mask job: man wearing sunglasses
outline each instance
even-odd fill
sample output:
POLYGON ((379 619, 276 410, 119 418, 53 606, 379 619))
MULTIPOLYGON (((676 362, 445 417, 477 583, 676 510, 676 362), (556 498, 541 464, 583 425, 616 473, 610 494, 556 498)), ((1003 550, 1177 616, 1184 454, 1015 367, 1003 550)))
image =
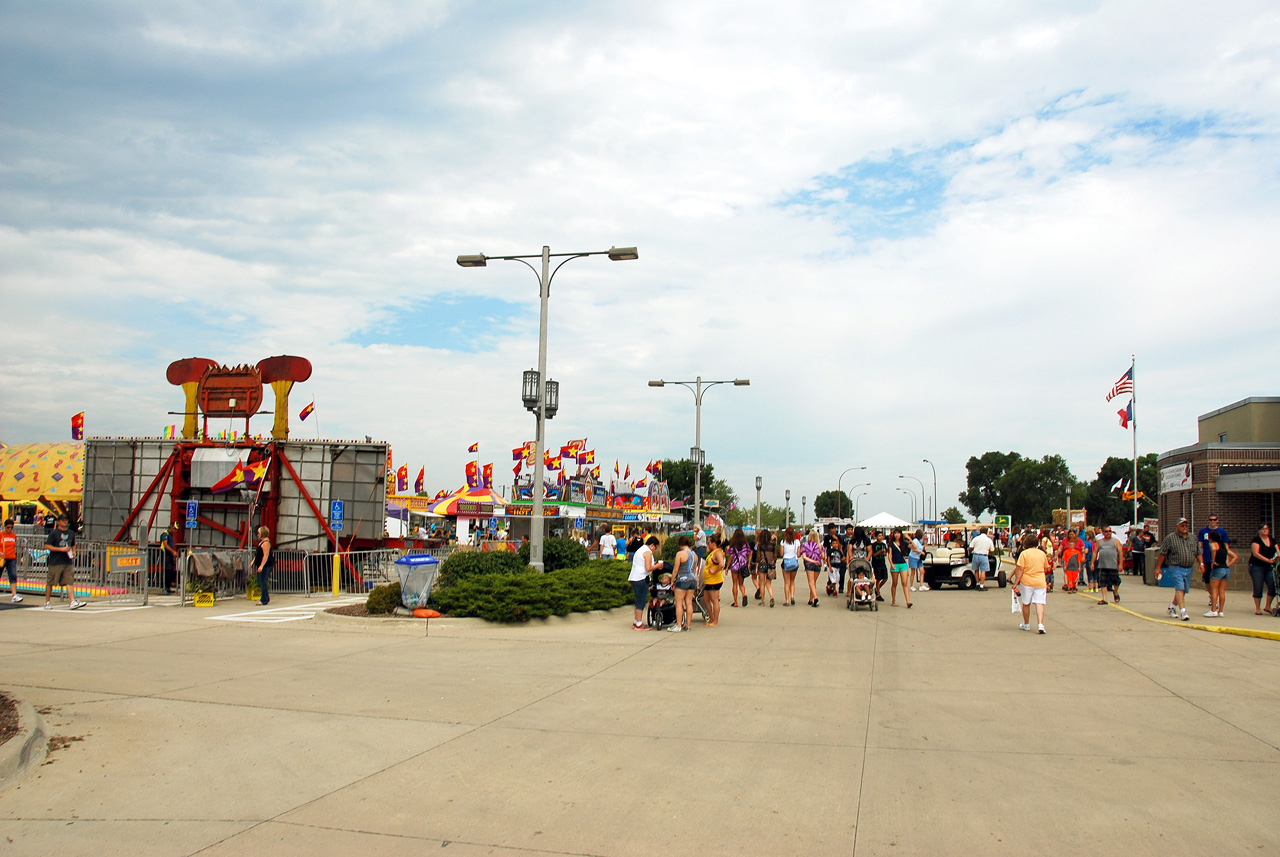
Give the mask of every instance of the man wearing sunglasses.
POLYGON ((1210 571, 1213 565, 1213 559, 1209 542, 1210 535, 1215 535, 1223 547, 1229 546, 1230 541, 1226 530, 1219 525, 1219 518, 1217 514, 1211 514, 1208 519, 1208 526, 1202 527, 1198 532, 1197 540, 1201 548, 1203 567, 1202 580, 1207 592, 1209 589, 1210 571))

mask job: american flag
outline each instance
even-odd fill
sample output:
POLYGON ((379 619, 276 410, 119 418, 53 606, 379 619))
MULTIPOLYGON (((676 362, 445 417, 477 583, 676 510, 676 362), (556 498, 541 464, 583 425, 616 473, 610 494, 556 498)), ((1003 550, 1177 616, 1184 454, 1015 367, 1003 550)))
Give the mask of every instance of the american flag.
POLYGON ((1111 401, 1115 396, 1133 392, 1133 367, 1131 366, 1120 378, 1115 384, 1107 395, 1106 401, 1111 401))

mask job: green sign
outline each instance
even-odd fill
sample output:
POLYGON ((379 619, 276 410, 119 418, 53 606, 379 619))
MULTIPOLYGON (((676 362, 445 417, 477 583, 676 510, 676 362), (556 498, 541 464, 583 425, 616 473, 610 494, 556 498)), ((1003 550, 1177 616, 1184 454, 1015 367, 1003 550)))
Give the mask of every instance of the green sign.
POLYGON ((1010 515, 995 515, 993 525, 996 528, 1006 529, 1011 528, 1010 515))

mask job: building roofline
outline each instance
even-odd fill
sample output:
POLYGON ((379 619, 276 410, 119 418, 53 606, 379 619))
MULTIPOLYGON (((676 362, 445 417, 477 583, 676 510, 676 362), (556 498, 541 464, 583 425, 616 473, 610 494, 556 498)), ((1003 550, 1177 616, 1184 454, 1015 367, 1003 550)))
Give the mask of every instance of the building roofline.
POLYGON ((1275 403, 1280 403, 1280 397, 1249 397, 1236 402, 1209 412, 1198 417, 1198 422, 1230 411, 1250 404, 1275 403))
POLYGON ((1274 442, 1214 442, 1198 443, 1162 452, 1158 455, 1157 463, 1175 455, 1212 450, 1254 450, 1261 449, 1280 450, 1280 443, 1274 442))

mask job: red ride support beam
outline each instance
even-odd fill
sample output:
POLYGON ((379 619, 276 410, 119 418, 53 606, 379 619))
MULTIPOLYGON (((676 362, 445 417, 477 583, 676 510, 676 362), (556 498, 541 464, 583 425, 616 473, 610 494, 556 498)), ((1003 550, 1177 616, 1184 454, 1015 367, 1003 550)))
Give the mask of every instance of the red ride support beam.
MULTIPOLYGON (((314 515, 333 544, 335 553, 339 552, 339 540, 318 508, 288 460, 281 450, 276 450, 279 460, 284 466, 314 515)), ((358 584, 363 585, 364 581, 347 558, 344 562, 358 584)))
MULTIPOLYGON (((118 542, 122 540, 127 533, 129 528, 161 480, 173 465, 178 451, 176 447, 172 453, 143 494, 139 501, 130 512, 122 526, 115 536, 112 541, 118 542)), ((159 497, 157 497, 157 509, 159 505, 159 497)))

